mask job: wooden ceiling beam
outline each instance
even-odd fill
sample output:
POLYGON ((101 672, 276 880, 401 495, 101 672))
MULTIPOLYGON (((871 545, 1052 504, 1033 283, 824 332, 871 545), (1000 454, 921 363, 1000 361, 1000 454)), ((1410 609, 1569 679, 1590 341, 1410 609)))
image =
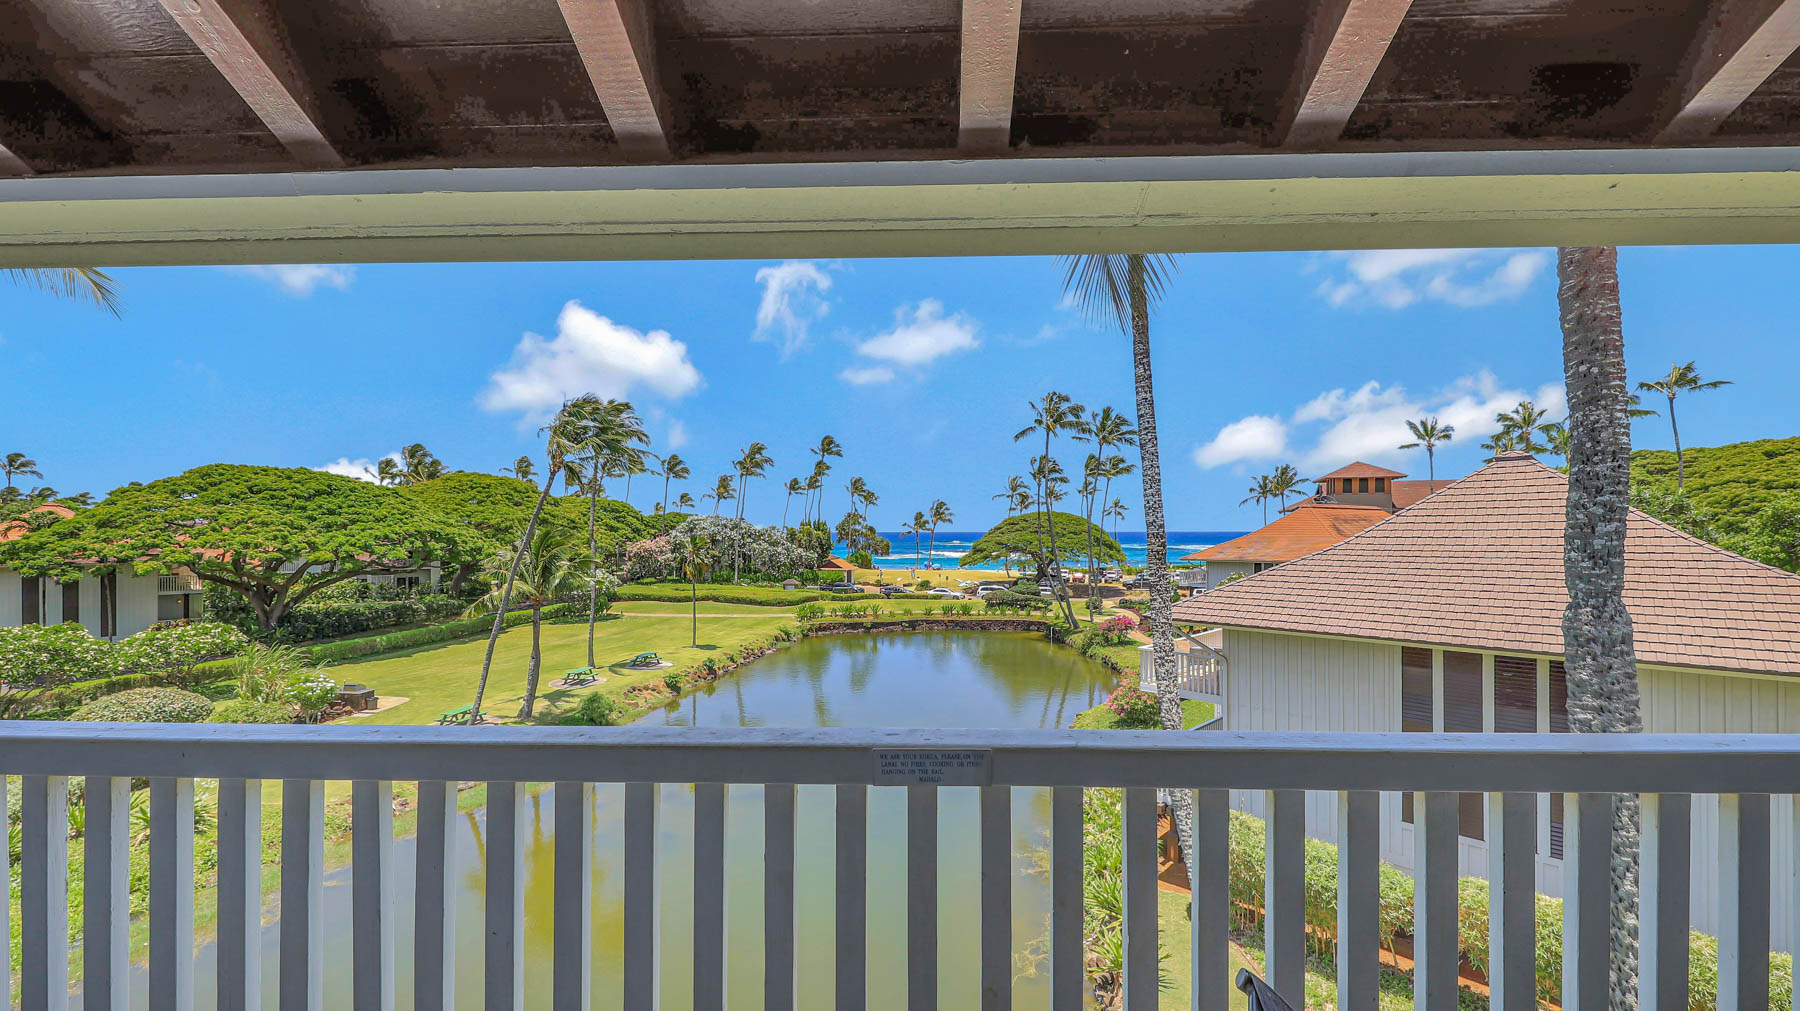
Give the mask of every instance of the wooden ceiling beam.
POLYGON ((296 161, 311 168, 339 168, 344 161, 323 133, 304 78, 271 5, 261 0, 158 0, 164 8, 296 161))
POLYGON ((629 157, 648 160, 666 160, 672 157, 664 98, 659 84, 653 26, 645 0, 558 0, 559 6, 609 124, 622 151, 629 157))
POLYGON ((970 153, 1003 153, 1009 149, 1020 30, 1020 0, 963 0, 960 70, 959 150, 970 153))
POLYGON ((1272 139, 1277 146, 1299 149, 1318 149, 1335 143, 1363 96, 1413 0, 1318 0, 1303 36, 1296 77, 1283 104, 1272 139))
POLYGON ((33 170, 28 163, 7 147, 0 145, 0 176, 28 176, 34 174, 33 170))
POLYGON ((1800 0, 1723 0, 1712 9, 1686 61, 1672 115, 1655 137, 1656 144, 1678 144, 1698 142, 1711 135, 1800 45, 1800 0))

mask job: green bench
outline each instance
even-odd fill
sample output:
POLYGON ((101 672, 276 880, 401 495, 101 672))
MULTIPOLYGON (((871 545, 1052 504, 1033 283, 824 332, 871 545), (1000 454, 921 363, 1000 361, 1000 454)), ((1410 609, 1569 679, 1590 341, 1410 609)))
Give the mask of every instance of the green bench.
POLYGON ((441 725, 458 724, 466 723, 472 713, 473 705, 441 713, 436 722, 441 725))
POLYGON ((661 663, 659 655, 655 652, 647 652, 638 654, 628 661, 627 666, 640 668, 657 666, 661 663))
POLYGON ((570 687, 578 687, 595 683, 597 676, 593 667, 583 667, 568 671, 562 679, 564 685, 570 687))

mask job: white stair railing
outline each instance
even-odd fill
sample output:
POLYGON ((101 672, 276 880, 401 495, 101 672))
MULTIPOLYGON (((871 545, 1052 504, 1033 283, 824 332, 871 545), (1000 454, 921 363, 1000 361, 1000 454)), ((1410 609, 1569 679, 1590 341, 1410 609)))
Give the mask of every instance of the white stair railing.
POLYGON ((1191 930, 1193 1008, 1219 1008, 1228 986, 1228 789, 1266 791, 1266 979, 1295 1002, 1304 991, 1306 792, 1337 795, 1339 1006, 1375 1007, 1380 792, 1413 792, 1415 832, 1415 990, 1425 1008, 1456 1006, 1458 793, 1489 794, 1492 890, 1490 979, 1495 1009, 1535 1008, 1534 846, 1539 793, 1566 794, 1564 1009, 1601 1009, 1607 997, 1612 795, 1643 794, 1641 1007, 1659 1011, 1687 1008, 1690 795, 1718 794, 1721 896, 1719 1007, 1740 1009, 1768 1006, 1771 888, 1796 889, 1795 867, 1772 876, 1769 788, 1800 786, 1800 739, 1790 735, 1161 734, 1157 732, 300 727, 0 723, 0 770, 21 780, 21 994, 25 1008, 63 1008, 69 998, 67 780, 87 776, 82 962, 86 1008, 125 1007, 129 776, 150 780, 149 996, 152 1009, 190 1007, 194 992, 194 780, 219 780, 219 1007, 255 1007, 259 984, 261 781, 281 780, 279 1007, 318 1008, 323 998, 324 784, 351 782, 354 1006, 392 1008, 398 959, 412 958, 415 1008, 442 1009, 455 1004, 453 833, 458 781, 487 782, 484 1006, 517 1009, 523 997, 527 916, 553 919, 553 1007, 585 1009, 596 996, 591 975, 594 783, 623 783, 623 1006, 651 1009, 659 986, 657 900, 658 783, 694 784, 692 992, 696 1009, 722 1009, 729 947, 724 892, 729 791, 750 784, 762 791, 765 1006, 790 1009, 799 991, 830 992, 842 1010, 868 1006, 867 877, 904 874, 909 1007, 936 1006, 939 860, 979 868, 980 1008, 1011 1008, 1014 955, 1031 945, 1048 948, 1051 1008, 1076 1011, 1087 999, 1082 947, 1083 787, 1124 788, 1124 1008, 1158 1008, 1157 789, 1193 790, 1197 815, 1191 930), (797 977, 795 920, 797 784, 835 789, 835 973, 827 979, 797 977), (1013 789, 1049 787, 1049 938, 1016 937, 1011 911, 1013 789), (526 791, 555 769, 554 908, 528 910, 523 903, 526 791), (413 952, 396 951, 392 782, 420 783, 413 952), (870 787, 906 785, 905 869, 869 862, 870 787), (937 819, 941 789, 979 788, 979 846, 940 852, 937 819))

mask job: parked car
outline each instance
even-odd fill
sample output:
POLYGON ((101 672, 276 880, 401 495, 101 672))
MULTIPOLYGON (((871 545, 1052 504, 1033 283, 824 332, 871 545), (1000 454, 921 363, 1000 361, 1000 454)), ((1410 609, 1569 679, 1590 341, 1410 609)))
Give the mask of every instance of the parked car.
POLYGON ((1103 579, 1107 582, 1120 582, 1125 577, 1121 570, 1114 569, 1109 569, 1103 575, 1103 579))
POLYGON ((966 599, 966 595, 958 591, 945 587, 936 587, 928 591, 929 595, 950 599, 966 599))
POLYGON ((864 592, 862 588, 853 584, 837 583, 819 585, 818 589, 827 592, 842 594, 851 594, 864 592))
POLYGON ((974 596, 978 599, 985 600, 990 596, 999 593, 1008 591, 1008 586, 985 585, 977 588, 974 592, 974 596))
POLYGON ((905 593, 911 592, 907 587, 897 584, 888 584, 880 587, 880 592, 885 596, 893 596, 905 593))

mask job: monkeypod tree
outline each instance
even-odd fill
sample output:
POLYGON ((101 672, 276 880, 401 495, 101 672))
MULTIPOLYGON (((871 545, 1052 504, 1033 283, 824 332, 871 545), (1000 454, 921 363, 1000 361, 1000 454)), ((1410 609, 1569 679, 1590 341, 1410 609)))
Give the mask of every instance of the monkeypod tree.
POLYGON ((1087 555, 1087 538, 1091 536, 1095 561, 1125 563, 1126 557, 1120 545, 1099 526, 1073 514, 1053 511, 1054 539, 1041 513, 1012 516, 987 531, 959 561, 965 567, 1007 559, 1030 558, 1039 576, 1046 574, 1054 560, 1067 565, 1082 561, 1087 555))
POLYGON ((226 586, 245 597, 261 628, 272 631, 290 609, 327 587, 358 576, 409 569, 454 557, 466 549, 467 530, 391 488, 308 469, 212 464, 149 483, 119 488, 97 506, 6 546, 4 563, 25 574, 71 579, 109 570, 146 574, 188 568, 203 582, 226 586))

